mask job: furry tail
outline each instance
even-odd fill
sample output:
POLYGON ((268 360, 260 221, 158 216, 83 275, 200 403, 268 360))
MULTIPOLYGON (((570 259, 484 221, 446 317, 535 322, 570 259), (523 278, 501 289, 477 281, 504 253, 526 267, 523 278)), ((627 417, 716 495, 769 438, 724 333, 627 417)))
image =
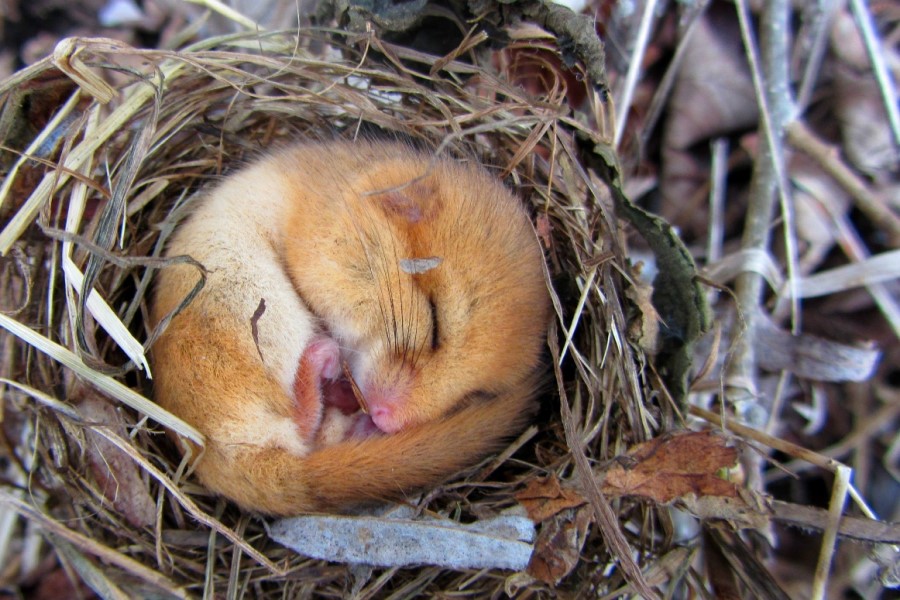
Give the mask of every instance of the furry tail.
MULTIPOLYGON (((238 489, 223 489, 203 476, 205 472, 219 472, 220 468, 198 469, 198 474, 208 486, 229 496, 247 508, 274 515, 288 515, 317 511, 339 511, 360 505, 389 500, 401 500, 412 493, 437 484, 502 447, 504 442, 521 430, 532 412, 536 386, 530 381, 521 387, 487 401, 469 406, 443 419, 392 435, 336 444, 301 458, 276 448, 232 453, 227 458, 209 446, 203 461, 227 460, 245 477, 245 484, 238 489)), ((229 483, 234 486, 235 478, 232 472, 229 483)))

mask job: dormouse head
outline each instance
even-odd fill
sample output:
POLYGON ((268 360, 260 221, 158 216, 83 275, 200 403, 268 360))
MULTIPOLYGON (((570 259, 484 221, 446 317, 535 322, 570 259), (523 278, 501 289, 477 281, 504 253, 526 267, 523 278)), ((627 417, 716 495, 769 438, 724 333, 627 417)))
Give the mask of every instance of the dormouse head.
POLYGON ((392 433, 438 418, 468 403, 485 401, 531 376, 539 360, 550 308, 543 275, 541 251, 527 214, 509 191, 477 165, 421 154, 403 145, 360 142, 325 147, 304 146, 282 157, 293 197, 284 245, 288 271, 304 300, 339 344, 374 422, 383 431, 392 433), (303 161, 304 177, 290 177, 291 161, 303 161))

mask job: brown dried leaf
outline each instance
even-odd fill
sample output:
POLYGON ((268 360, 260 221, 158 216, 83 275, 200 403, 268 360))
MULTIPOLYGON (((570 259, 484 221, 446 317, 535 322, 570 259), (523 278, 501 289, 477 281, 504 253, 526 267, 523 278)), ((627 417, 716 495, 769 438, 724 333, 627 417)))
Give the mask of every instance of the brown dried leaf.
POLYGON ((575 568, 578 563, 591 520, 592 508, 586 505, 576 509, 568 509, 555 515, 552 519, 543 525, 536 541, 534 551, 527 569, 528 574, 537 579, 551 585, 556 585, 575 568))
MULTIPOLYGON (((156 522, 156 506, 137 465, 128 455, 99 433, 86 428, 87 446, 87 457, 90 469, 101 491, 117 511, 134 527, 150 527, 156 522)), ((79 388, 75 393, 84 397, 78 404, 79 411, 88 420, 108 427, 128 438, 121 417, 107 400, 83 388, 79 388)))
POLYGON ((607 471, 603 485, 603 492, 615 496, 627 495, 644 497, 661 504, 666 504, 689 495, 738 497, 738 490, 736 485, 719 477, 716 473, 721 469, 733 466, 737 460, 737 450, 727 446, 724 438, 708 431, 680 433, 658 437, 634 447, 607 471))
POLYGON ((634 341, 644 350, 651 355, 655 355, 658 349, 660 322, 659 314, 652 302, 652 298, 654 290, 652 285, 636 277, 632 280, 634 284, 627 288, 625 292, 627 298, 635 304, 640 314, 634 317, 629 324, 629 337, 634 341))
POLYGON ((575 490, 562 487, 559 480, 554 473, 549 476, 533 480, 529 482, 525 489, 519 492, 514 496, 525 508, 529 517, 536 523, 540 523, 554 516, 564 510, 577 507, 586 503, 585 499, 575 490))
POLYGON ((540 239, 547 250, 551 249, 552 243, 552 226, 549 218, 546 213, 542 213, 537 216, 535 224, 535 228, 540 239))

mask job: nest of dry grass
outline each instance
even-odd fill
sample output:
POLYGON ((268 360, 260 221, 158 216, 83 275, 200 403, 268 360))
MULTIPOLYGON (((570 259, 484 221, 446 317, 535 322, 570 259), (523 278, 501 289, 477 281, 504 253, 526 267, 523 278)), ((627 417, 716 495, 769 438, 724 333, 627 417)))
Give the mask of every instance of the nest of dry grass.
MULTIPOLYGON (((5 89, 14 102, 14 89, 61 89, 59 102, 44 110, 49 122, 32 144, 10 149, 5 155, 11 188, 4 204, 4 325, 16 324, 30 332, 3 331, 4 427, 17 462, 2 493, 17 528, 37 523, 63 561, 85 578, 92 574, 125 591, 149 585, 176 595, 248 591, 258 594, 348 596, 352 588, 364 595, 460 589, 477 596, 495 596, 506 585, 504 572, 454 573, 431 567, 359 577, 346 567, 305 559, 266 539, 260 519, 240 512, 181 476, 177 455, 162 433, 162 426, 180 427, 170 416, 149 411, 142 398, 152 392, 142 353, 154 334, 145 325, 147 294, 174 212, 184 198, 272 146, 300 139, 346 138, 378 132, 406 136, 446 153, 476 155, 529 204, 542 232, 562 328, 577 323, 560 384, 568 393, 576 431, 593 460, 606 460, 663 427, 658 407, 645 401, 644 358, 628 342, 622 273, 630 273, 610 211, 593 193, 601 183, 578 163, 577 129, 562 101, 566 83, 556 82, 556 95, 537 101, 505 74, 456 60, 437 64, 435 58, 342 32, 310 29, 297 32, 238 35, 208 40, 177 52, 140 51, 107 40, 71 40, 54 58, 18 75, 5 89), (95 289, 95 303, 81 301, 90 285, 95 289)), ((573 471, 555 394, 545 395, 544 426, 531 428, 502 455, 428 494, 421 507, 470 521, 516 504, 514 495, 533 480, 554 472, 567 479, 573 471)), ((609 558, 596 533, 585 550, 599 557, 582 568, 588 580, 609 558)), ((619 509, 645 523, 653 522, 653 508, 627 503, 619 509)), ((550 43, 529 42, 541 52, 555 52, 550 43)), ((603 586, 623 585, 616 575, 603 586)))
MULTIPOLYGON (((482 53, 473 37, 455 55, 438 58, 364 34, 313 28, 289 32, 239 34, 204 40, 178 51, 139 50, 111 40, 67 39, 53 55, 0 85, 6 104, 0 127, 5 138, 0 238, 0 341, 4 480, 0 486, 0 547, 7 555, 3 575, 26 570, 23 565, 57 561, 69 575, 102 596, 351 597, 407 597, 418 594, 498 597, 505 593, 553 594, 554 586, 603 597, 647 583, 660 589, 700 590, 707 584, 691 563, 697 544, 676 542, 674 516, 667 504, 625 494, 605 500, 591 475, 637 444, 684 427, 683 407, 653 367, 648 287, 626 257, 626 237, 613 206, 627 213, 607 129, 608 109, 576 64, 573 77, 559 69, 559 50, 549 36, 525 29, 502 52, 482 53), (297 140, 386 134, 408 137, 446 154, 476 156, 528 204, 545 249, 556 318, 548 335, 555 383, 547 387, 540 420, 500 454, 423 496, 417 508, 469 522, 521 505, 522 491, 564 482, 557 499, 578 498, 547 513, 542 525, 545 570, 456 572, 433 567, 373 570, 307 559, 269 540, 262 519, 211 496, 191 480, 163 428, 191 437, 198 434, 148 401, 152 388, 145 357, 155 333, 146 327, 147 291, 163 261, 158 258, 184 199, 272 146, 297 140), (574 114, 565 100, 577 86, 589 109, 574 114), (541 94, 528 92, 538 72, 541 94)), ((744 545, 727 529, 705 533, 725 559, 739 556, 744 545)), ((798 456, 800 449, 738 427, 733 435, 798 456)), ((834 471, 834 464, 805 454, 804 458, 834 471)))

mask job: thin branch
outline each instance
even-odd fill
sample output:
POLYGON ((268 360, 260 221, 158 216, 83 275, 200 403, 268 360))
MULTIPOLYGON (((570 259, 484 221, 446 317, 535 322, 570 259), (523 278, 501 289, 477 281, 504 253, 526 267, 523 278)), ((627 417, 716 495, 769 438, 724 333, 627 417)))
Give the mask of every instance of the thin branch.
POLYGON ((801 121, 794 121, 786 126, 787 141, 794 147, 805 153, 813 159, 849 194, 862 213, 876 226, 888 235, 891 247, 900 248, 900 218, 880 199, 870 190, 863 179, 855 173, 839 158, 840 154, 838 149, 829 145, 821 140, 801 121))
MULTIPOLYGON (((783 208, 789 210, 785 194, 782 140, 783 128, 792 111, 789 87, 787 34, 789 17, 789 3, 785 0, 775 0, 766 4, 760 29, 765 37, 762 45, 764 54, 766 75, 764 81, 750 29, 749 9, 746 0, 738 0, 737 9, 739 22, 760 107, 762 142, 759 156, 756 162, 750 190, 750 198, 742 242, 742 249, 766 250, 770 242, 771 222, 775 205, 775 190, 779 190, 783 208)), ((760 301, 765 287, 765 280, 756 272, 744 272, 736 280, 736 295, 747 326, 747 333, 736 341, 735 358, 729 369, 729 394, 746 418, 751 410, 758 410, 756 383, 757 364, 752 340, 760 301)))
POLYGON ((639 29, 635 43, 634 51, 629 62, 629 67, 626 77, 621 100, 617 103, 619 107, 613 146, 618 147, 622 137, 627 121, 629 110, 640 73, 649 40, 652 24, 655 19, 657 0, 648 0, 645 5, 639 29))

